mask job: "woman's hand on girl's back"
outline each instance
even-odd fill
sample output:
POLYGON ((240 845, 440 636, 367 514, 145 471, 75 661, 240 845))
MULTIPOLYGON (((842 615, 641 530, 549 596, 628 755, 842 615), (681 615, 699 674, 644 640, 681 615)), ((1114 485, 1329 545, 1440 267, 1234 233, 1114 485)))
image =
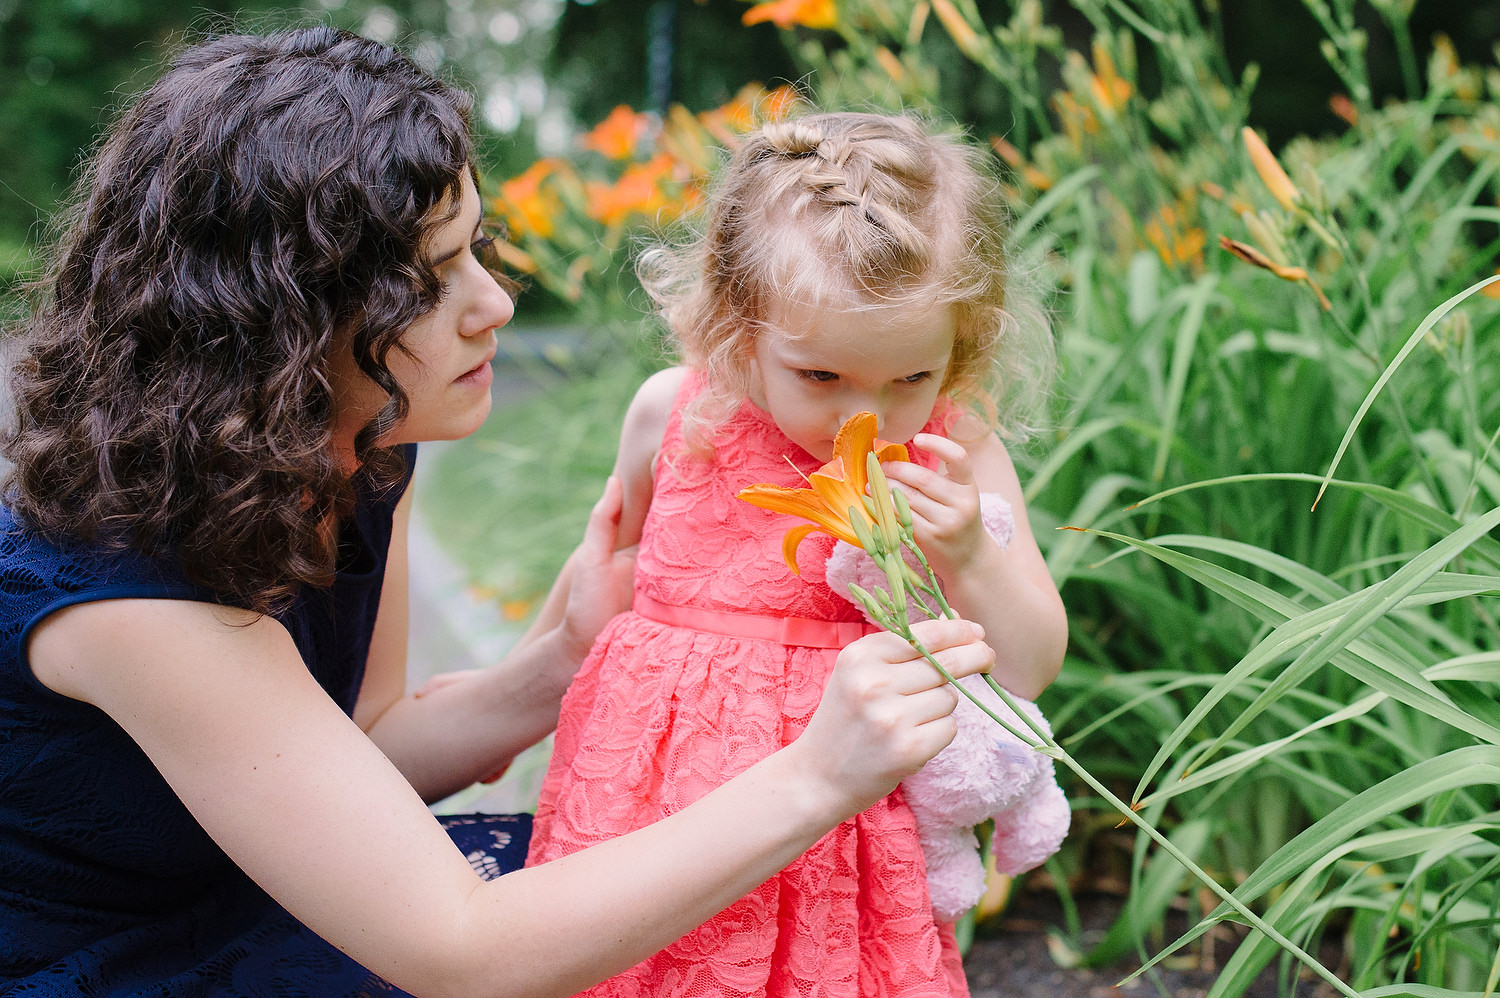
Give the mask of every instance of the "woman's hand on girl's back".
POLYGON ((637 546, 615 549, 622 508, 622 487, 618 477, 610 476, 601 497, 593 507, 583 539, 570 558, 567 590, 561 626, 578 653, 580 662, 588 652, 597 636, 614 616, 631 607, 637 546))
MULTIPOLYGON (((952 714, 960 695, 903 639, 891 633, 878 633, 854 641, 840 653, 821 702, 803 734, 785 751, 806 753, 809 772, 825 780, 831 800, 844 800, 853 814, 874 803, 949 744, 957 730, 952 714)), ((936 620, 915 623, 914 634, 956 679, 989 670, 995 654, 983 640, 983 629, 965 620, 936 620)))

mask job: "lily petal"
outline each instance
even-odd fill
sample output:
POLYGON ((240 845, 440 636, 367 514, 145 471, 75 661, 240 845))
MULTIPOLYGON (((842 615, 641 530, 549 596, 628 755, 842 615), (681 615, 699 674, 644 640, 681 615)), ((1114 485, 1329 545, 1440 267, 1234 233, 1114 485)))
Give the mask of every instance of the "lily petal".
POLYGON ((810 524, 798 526, 788 531, 785 535, 783 541, 783 557, 787 564, 794 574, 801 575, 796 559, 796 552, 802 540, 811 533, 815 532, 819 528, 810 524))
POLYGON ((783 555, 792 572, 800 574, 796 561, 796 549, 810 532, 822 532, 857 546, 864 547, 850 517, 860 517, 862 527, 875 525, 867 509, 865 494, 868 484, 867 458, 872 452, 878 462, 908 460, 908 450, 902 445, 878 440, 875 435, 877 419, 873 413, 861 412, 850 418, 841 428, 835 439, 833 458, 808 477, 810 488, 789 488, 763 483, 749 486, 738 493, 739 499, 773 512, 795 516, 810 522, 788 530, 783 541, 783 555))

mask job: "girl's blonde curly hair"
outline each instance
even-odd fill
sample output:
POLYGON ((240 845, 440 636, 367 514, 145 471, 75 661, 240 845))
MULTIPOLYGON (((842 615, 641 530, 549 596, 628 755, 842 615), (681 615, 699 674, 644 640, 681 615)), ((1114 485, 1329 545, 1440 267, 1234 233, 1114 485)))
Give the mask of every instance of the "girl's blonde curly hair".
POLYGON ((749 397, 756 337, 771 327, 774 304, 852 311, 887 307, 954 308, 956 346, 941 390, 1009 437, 1025 436, 1050 379, 1055 356, 1050 331, 1037 308, 1028 308, 1023 322, 1007 296, 1009 270, 1003 250, 1004 215, 987 153, 954 134, 940 131, 914 116, 847 112, 810 114, 768 124, 745 136, 718 178, 698 229, 679 244, 656 246, 642 255, 638 270, 685 362, 705 375, 705 389, 684 416, 706 438, 749 397))

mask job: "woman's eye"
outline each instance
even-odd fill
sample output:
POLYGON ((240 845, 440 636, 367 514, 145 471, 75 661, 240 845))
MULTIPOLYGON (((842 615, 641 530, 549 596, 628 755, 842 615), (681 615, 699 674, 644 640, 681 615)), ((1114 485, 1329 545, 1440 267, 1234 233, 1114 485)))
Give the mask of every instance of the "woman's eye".
POLYGON ((830 382, 836 380, 838 376, 832 372, 817 370, 802 370, 798 372, 801 377, 807 380, 820 383, 830 382))
POLYGON ((493 263, 497 270, 499 263, 496 248, 496 238, 485 232, 481 231, 480 235, 470 245, 470 253, 481 263, 488 267, 493 263))

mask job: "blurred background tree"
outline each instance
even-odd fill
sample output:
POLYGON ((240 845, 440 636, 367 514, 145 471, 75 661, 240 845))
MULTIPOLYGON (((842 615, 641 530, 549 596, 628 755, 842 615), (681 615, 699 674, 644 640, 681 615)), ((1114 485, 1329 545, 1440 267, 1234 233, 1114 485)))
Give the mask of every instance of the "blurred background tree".
MULTIPOLYGON (((796 40, 766 24, 750 30, 738 24, 746 5, 723 0, 302 0, 0 0, 0 285, 28 264, 43 223, 66 193, 76 164, 118 104, 154 76, 161 58, 189 32, 231 23, 249 27, 325 20, 403 45, 425 65, 469 84, 479 96, 481 148, 485 166, 499 176, 511 175, 540 155, 563 152, 577 132, 600 120, 618 103, 661 112, 674 101, 695 112, 722 105, 747 82, 777 83, 799 78, 807 69, 795 51, 796 40)), ((1205 15, 1222 37, 1236 75, 1251 61, 1262 67, 1251 123, 1268 131, 1273 146, 1295 134, 1318 134, 1339 126, 1325 100, 1339 85, 1318 52, 1319 30, 1302 0, 1202 1, 1205 15)), ((1428 0, 1413 11, 1413 35, 1425 50, 1436 32, 1447 33, 1464 62, 1483 61, 1500 35, 1500 4, 1428 0)), ((993 79, 953 53, 940 68, 958 84, 941 89, 959 103, 943 110, 985 132, 1007 133, 1010 113, 993 79)), ((1429 52, 1399 53, 1372 6, 1361 11, 1361 27, 1369 34, 1375 100, 1408 95, 1429 52)), ((1070 4, 1051 0, 1042 4, 1047 21, 1061 26, 1067 47, 1087 50, 1090 25, 1070 4)), ((1041 67, 1044 93, 1055 90, 1061 78, 1055 65, 1041 67)), ((1003 20, 997 0, 978 5, 987 20, 1003 20)))

